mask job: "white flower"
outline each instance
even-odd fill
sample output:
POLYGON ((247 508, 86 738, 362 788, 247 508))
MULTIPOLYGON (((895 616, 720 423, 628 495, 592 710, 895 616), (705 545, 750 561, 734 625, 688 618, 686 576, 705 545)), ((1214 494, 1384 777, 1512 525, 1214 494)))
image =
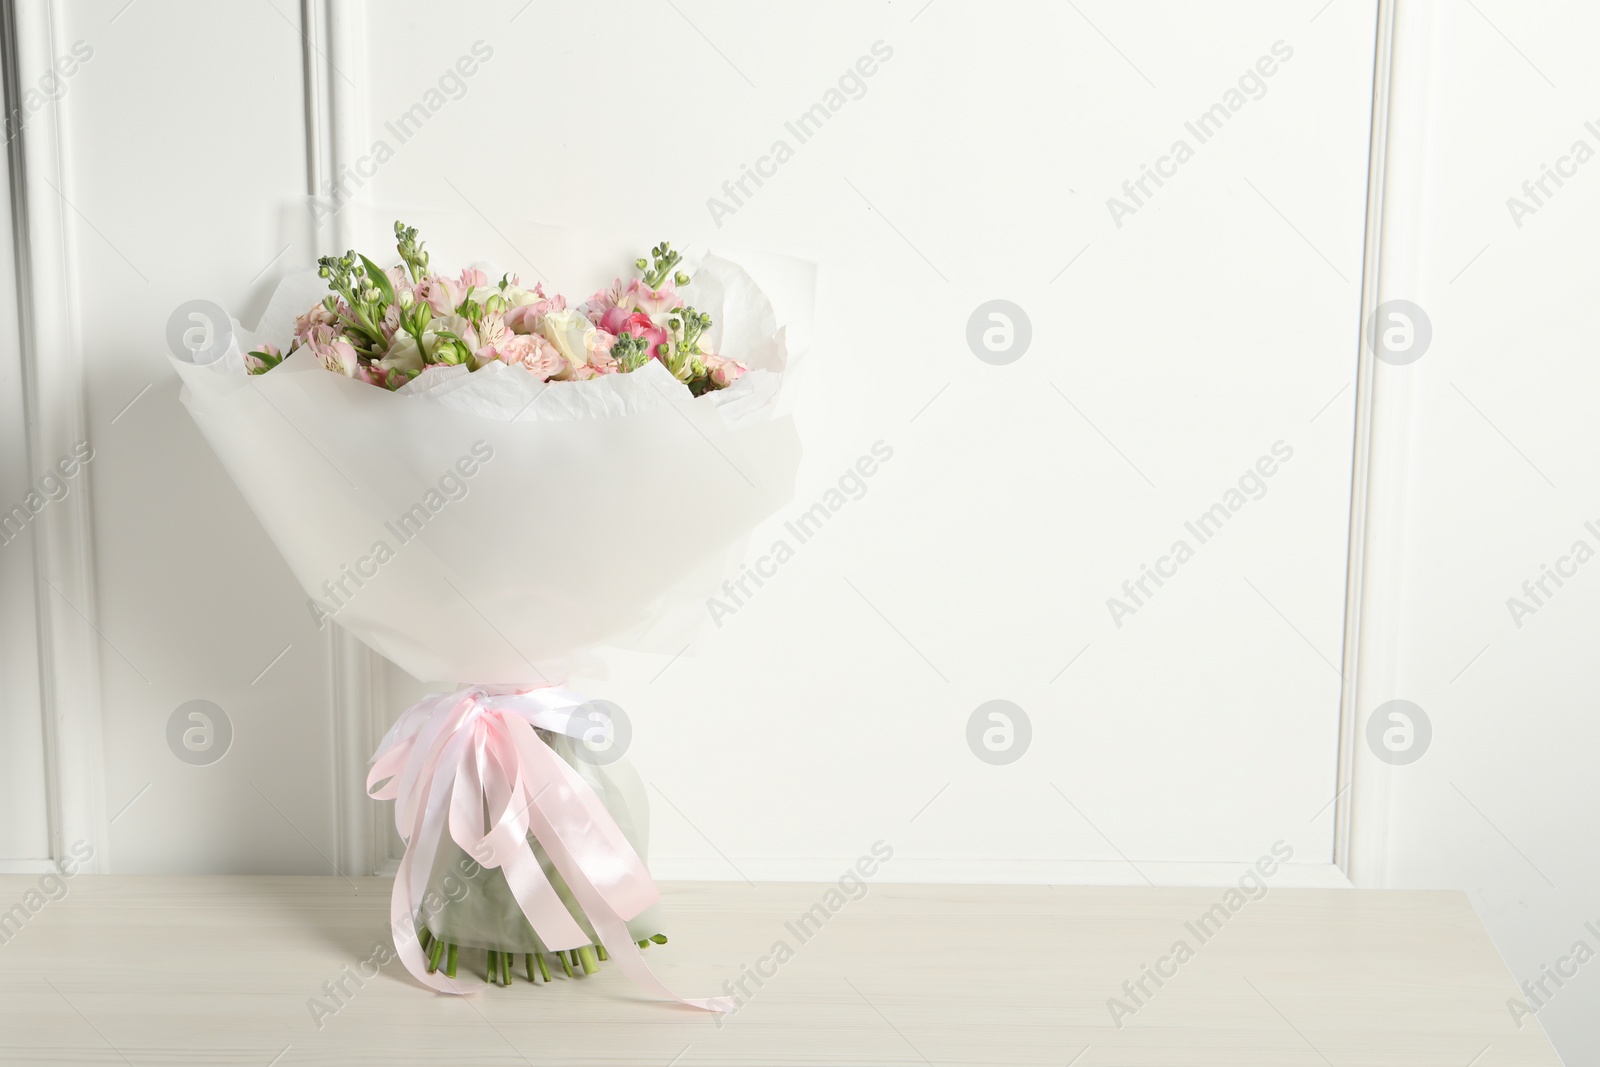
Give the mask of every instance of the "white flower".
POLYGON ((424 349, 419 349, 416 339, 410 334, 402 332, 395 335, 384 358, 373 362, 386 371, 395 370, 403 370, 409 372, 417 372, 422 370, 425 364, 424 351, 431 356, 437 341, 436 334, 432 331, 425 331, 423 335, 424 349))
POLYGON ((460 314, 453 314, 436 323, 439 330, 450 333, 463 341, 471 349, 476 349, 479 345, 478 335, 472 321, 460 314))
POLYGON ((598 331, 583 313, 575 309, 551 310, 539 320, 539 333, 553 345, 574 371, 588 365, 594 344, 598 337, 598 331))
POLYGON ((513 284, 509 284, 500 292, 510 307, 526 306, 538 303, 542 298, 532 291, 513 284))

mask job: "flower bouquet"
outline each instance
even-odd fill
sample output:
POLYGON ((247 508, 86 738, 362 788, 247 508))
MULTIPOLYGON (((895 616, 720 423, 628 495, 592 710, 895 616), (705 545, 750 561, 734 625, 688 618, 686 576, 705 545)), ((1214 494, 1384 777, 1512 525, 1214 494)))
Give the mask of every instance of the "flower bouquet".
POLYGON ((800 449, 790 420, 779 411, 791 346, 767 299, 743 268, 711 254, 689 261, 664 241, 635 263, 640 276, 602 288, 580 306, 508 275, 434 273, 415 229, 395 223, 399 264, 386 268, 354 252, 322 259, 317 272, 285 278, 253 333, 234 323, 209 360, 175 358, 186 407, 306 592, 317 625, 333 620, 417 678, 458 685, 403 712, 376 752, 367 788, 374 798, 395 800, 396 826, 407 846, 396 877, 390 911, 398 956, 421 983, 443 992, 471 992, 489 983, 591 973, 609 959, 649 990, 705 1009, 726 1010, 726 998, 685 1001, 650 973, 639 950, 665 941, 653 906, 658 894, 645 866, 649 810, 637 774, 594 739, 620 727, 609 707, 563 687, 574 659, 595 646, 677 652, 705 617, 701 605, 724 575, 743 536, 790 497, 800 449))

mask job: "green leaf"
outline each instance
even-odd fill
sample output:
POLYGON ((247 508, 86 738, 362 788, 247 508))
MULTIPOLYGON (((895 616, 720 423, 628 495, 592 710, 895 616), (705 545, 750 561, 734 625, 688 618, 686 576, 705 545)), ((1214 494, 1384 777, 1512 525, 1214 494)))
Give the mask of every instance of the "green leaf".
POLYGON ((396 300, 396 295, 392 284, 386 273, 369 259, 362 254, 361 260, 365 268, 369 281, 383 294, 386 304, 394 304, 396 300))

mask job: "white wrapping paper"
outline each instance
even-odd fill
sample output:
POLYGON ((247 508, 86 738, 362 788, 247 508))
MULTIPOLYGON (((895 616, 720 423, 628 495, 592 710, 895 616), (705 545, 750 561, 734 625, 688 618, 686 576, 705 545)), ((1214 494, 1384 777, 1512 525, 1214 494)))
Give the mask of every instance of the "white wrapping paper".
POLYGON ((520 367, 433 368, 396 393, 334 374, 300 351, 263 375, 246 376, 241 355, 266 340, 288 349, 293 319, 325 293, 313 275, 286 278, 254 333, 234 324, 235 341, 219 359, 203 366, 175 358, 186 407, 304 589, 320 626, 331 619, 420 680, 520 683, 559 682, 563 660, 593 645, 676 653, 705 619, 704 602, 723 576, 729 548, 791 497, 800 444, 781 400, 790 360, 788 337, 756 283, 737 264, 709 255, 689 265, 695 281, 683 291, 688 302, 713 316, 713 349, 753 368, 734 387, 695 398, 656 362, 630 374, 543 385, 520 367))

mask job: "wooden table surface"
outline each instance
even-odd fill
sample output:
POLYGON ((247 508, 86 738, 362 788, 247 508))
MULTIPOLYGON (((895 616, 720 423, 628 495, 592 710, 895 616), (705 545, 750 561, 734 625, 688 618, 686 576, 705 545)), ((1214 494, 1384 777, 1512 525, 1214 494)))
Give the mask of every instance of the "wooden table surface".
POLYGON ((1277 889, 1229 914, 1219 889, 871 885, 802 941, 787 924, 825 898, 826 885, 671 883, 662 886, 671 944, 645 953, 658 975, 685 996, 713 996, 785 941, 791 950, 737 1013, 724 1019, 646 998, 610 963, 592 977, 491 989, 471 998, 433 995, 392 961, 360 986, 349 977, 387 941, 388 880, 304 877, 85 877, 67 881, 63 899, 27 895, 41 886, 38 876, 0 876, 0 1061, 7 1064, 406 1065, 808 1065, 1033 1064, 1080 1067, 1298 1067, 1500 1067, 1560 1064, 1535 1020, 1518 1029, 1506 1004, 1518 991, 1467 900, 1460 893, 1277 889), (1220 902, 1227 919, 1203 930, 1192 924, 1220 902), (323 985, 343 978, 348 994, 330 1000, 323 985), (1160 963, 1181 940, 1193 953, 1160 963), (1143 975, 1159 964, 1162 984, 1143 975))

